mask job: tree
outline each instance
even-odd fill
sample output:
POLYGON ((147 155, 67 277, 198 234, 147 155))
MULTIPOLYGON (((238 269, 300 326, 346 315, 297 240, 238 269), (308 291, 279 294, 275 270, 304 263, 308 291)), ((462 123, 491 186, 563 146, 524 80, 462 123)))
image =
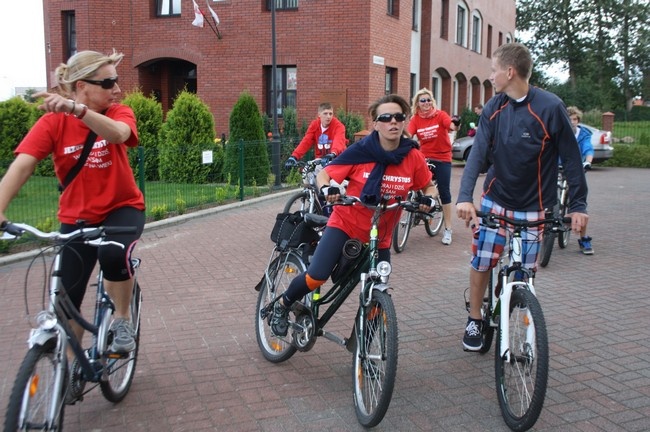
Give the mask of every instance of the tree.
MULTIPOLYGON (((131 107, 134 112, 136 118, 139 143, 144 149, 144 176, 146 181, 154 181, 159 179, 159 136, 163 121, 163 112, 161 103, 157 101, 154 97, 146 97, 139 89, 129 94, 123 99, 123 103, 131 107)), ((129 151, 129 161, 137 179, 139 173, 138 166, 138 148, 131 148, 129 151)))

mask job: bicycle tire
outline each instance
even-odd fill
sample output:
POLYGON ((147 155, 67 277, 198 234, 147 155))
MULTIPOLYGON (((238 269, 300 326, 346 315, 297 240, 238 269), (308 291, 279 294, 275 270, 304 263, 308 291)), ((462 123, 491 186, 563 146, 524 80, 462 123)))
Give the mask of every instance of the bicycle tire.
POLYGON ((429 217, 428 215, 424 221, 425 229, 428 235, 432 237, 436 236, 440 231, 443 225, 444 221, 444 214, 440 203, 438 198, 434 198, 435 204, 437 209, 431 212, 429 217))
MULTIPOLYGON (((507 363, 499 354, 498 348, 495 355, 495 377, 497 394, 503 418, 512 431, 526 431, 534 425, 540 415, 545 399, 548 378, 549 356, 546 327, 541 307, 535 296, 528 289, 515 289, 512 294, 509 309, 509 328, 510 340, 509 345, 511 362, 507 363)), ((501 330, 497 334, 497 340, 500 340, 501 330)))
MULTIPOLYGON (((560 230, 558 233, 558 244, 561 249, 563 249, 567 247, 569 243, 571 232, 571 230, 560 230)), ((561 217, 564 218, 568 212, 568 191, 564 191, 561 195, 561 198, 559 206, 559 212, 561 217)))
MULTIPOLYGON (((488 298, 484 298, 483 309, 482 332, 481 330, 482 340, 482 344, 481 348, 478 352, 482 354, 489 352, 493 341, 494 332, 495 328, 490 325, 491 315, 492 313, 490 309, 489 302, 488 298)), ((492 287, 496 283, 494 280, 496 273, 498 276, 498 272, 495 267, 495 269, 490 270, 489 283, 488 287, 492 287)))
POLYGON ((20 367, 11 392, 5 418, 4 432, 13 432, 19 430, 62 431, 65 407, 64 403, 67 378, 67 365, 59 363, 55 352, 56 340, 51 339, 42 345, 35 345, 28 350, 20 367), (56 395, 56 378, 57 368, 63 367, 64 379, 58 395, 56 395), (48 419, 50 407, 58 404, 57 416, 53 419, 48 419), (21 418, 25 419, 21 425, 21 418))
POLYGON ((406 245, 409 235, 411 229, 413 224, 413 213, 408 211, 403 210, 401 214, 400 218, 398 222, 395 226, 393 230, 393 237, 392 241, 393 247, 396 253, 401 253, 404 249, 406 245))
POLYGON ((555 241, 555 234, 551 230, 551 225, 547 224, 544 228, 543 238, 540 243, 539 256, 539 263, 541 267, 546 267, 550 261, 551 255, 553 250, 553 246, 555 241))
POLYGON ((257 343, 265 359, 273 363, 278 363, 286 361, 295 354, 297 348, 290 343, 291 337, 290 333, 284 338, 277 337, 272 332, 269 324, 271 315, 263 319, 261 315, 262 310, 285 291, 293 279, 306 270, 306 266, 302 259, 294 253, 283 253, 270 263, 268 270, 271 286, 264 280, 260 289, 256 306, 255 328, 257 343))
MULTIPOLYGON (((365 427, 373 427, 380 423, 385 415, 391 401, 396 376, 398 356, 398 332, 396 312, 391 298, 386 292, 374 291, 372 297, 371 302, 366 308, 364 328, 364 344, 360 343, 361 338, 357 334, 357 341, 353 361, 354 401, 356 413, 359 423, 365 427)), ((357 322, 355 332, 360 327, 357 322)))
POLYGON ((291 196, 286 203, 283 212, 286 213, 293 213, 300 211, 303 213, 312 213, 320 215, 324 215, 321 204, 316 195, 306 190, 301 190, 291 196), (315 199, 312 206, 311 199, 312 201, 312 195, 315 199))
MULTIPOLYGON (((131 301, 131 310, 132 322, 134 330, 134 337, 136 344, 135 349, 122 357, 116 358, 108 358, 106 364, 108 376, 106 380, 100 381, 100 388, 103 395, 108 401, 115 403, 120 402, 128 394, 134 377, 140 342, 140 314, 142 298, 142 294, 141 289, 137 281, 135 281, 131 301)), ((111 346, 113 333, 109 331, 108 340, 106 346, 111 346)))

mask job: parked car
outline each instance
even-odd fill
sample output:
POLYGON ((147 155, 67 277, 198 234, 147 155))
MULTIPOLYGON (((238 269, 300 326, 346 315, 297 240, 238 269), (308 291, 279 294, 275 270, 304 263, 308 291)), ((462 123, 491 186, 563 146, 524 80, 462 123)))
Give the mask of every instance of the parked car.
MULTIPOLYGON (((597 163, 605 161, 613 156, 613 149, 611 146, 611 132, 597 129, 597 128, 584 124, 580 124, 580 127, 586 127, 592 134, 592 144, 594 148, 594 155, 593 162, 597 163)), ((452 145, 452 158, 455 160, 466 161, 469 155, 475 137, 466 136, 455 140, 452 145)))

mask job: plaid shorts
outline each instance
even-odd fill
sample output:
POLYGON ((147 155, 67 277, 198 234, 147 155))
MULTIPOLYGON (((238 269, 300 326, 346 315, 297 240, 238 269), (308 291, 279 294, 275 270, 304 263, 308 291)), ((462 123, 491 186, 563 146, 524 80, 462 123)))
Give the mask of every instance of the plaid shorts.
MULTIPOLYGON (((480 272, 485 272, 495 267, 504 249, 506 238, 506 229, 501 227, 497 229, 486 227, 481 225, 475 230, 472 242, 472 256, 470 264, 476 270, 480 272)), ((522 232, 523 246, 522 263, 525 268, 535 268, 539 249, 540 232, 544 227, 532 227, 522 232)), ((542 220, 545 216, 544 211, 513 211, 505 209, 484 195, 481 200, 481 212, 489 212, 514 219, 525 219, 531 221, 542 220)))

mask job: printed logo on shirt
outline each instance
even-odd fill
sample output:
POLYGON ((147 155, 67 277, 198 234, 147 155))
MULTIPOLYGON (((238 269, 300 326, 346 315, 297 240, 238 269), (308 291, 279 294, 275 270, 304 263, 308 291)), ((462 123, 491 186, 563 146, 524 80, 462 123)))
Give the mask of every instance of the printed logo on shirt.
POLYGON ((331 142, 332 142, 327 134, 323 134, 319 136, 318 145, 318 149, 324 149, 322 148, 329 149, 331 146, 331 142))

